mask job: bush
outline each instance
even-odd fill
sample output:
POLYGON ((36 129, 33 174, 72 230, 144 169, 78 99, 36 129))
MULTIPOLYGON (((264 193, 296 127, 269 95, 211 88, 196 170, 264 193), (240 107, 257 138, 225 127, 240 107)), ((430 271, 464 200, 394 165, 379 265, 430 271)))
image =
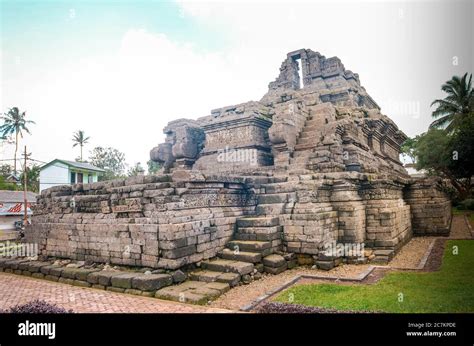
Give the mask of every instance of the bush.
POLYGON ((466 199, 463 201, 461 201, 457 207, 457 209, 462 210, 474 210, 474 199, 466 199))
POLYGON ((0 310, 0 313, 39 313, 54 314, 73 313, 73 310, 67 310, 63 308, 53 304, 48 303, 43 300, 34 300, 25 304, 20 304, 3 311, 0 310))

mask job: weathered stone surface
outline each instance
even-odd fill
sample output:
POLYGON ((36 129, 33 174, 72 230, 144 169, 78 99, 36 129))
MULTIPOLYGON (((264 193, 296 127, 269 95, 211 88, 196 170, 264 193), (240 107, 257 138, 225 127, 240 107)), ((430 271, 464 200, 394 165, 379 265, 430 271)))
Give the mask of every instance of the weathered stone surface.
POLYGON ((264 266, 264 271, 268 273, 276 275, 281 273, 287 269, 287 265, 285 261, 285 264, 279 267, 272 267, 264 266))
MULTIPOLYGON (((163 287, 171 285, 173 282, 171 275, 165 274, 153 274, 147 275, 143 274, 138 276, 133 277, 132 282, 132 287, 144 291, 150 291, 157 290, 163 287)), ((112 283, 114 279, 113 277, 112 283)))
POLYGON ((316 265, 318 269, 327 270, 329 270, 335 267, 334 261, 329 261, 317 260, 316 262, 315 260, 315 265, 316 265))
POLYGON ((75 273, 75 279, 82 281, 87 281, 87 278, 90 273, 96 272, 99 270, 95 269, 78 269, 75 273))
POLYGON ((73 283, 73 285, 81 287, 91 287, 91 284, 85 281, 79 280, 74 280, 73 283))
POLYGON ((263 258, 263 262, 264 266, 271 267, 275 268, 283 266, 286 266, 286 261, 283 256, 277 255, 278 254, 273 254, 263 258))
POLYGON ((88 282, 94 284, 96 283, 105 286, 111 286, 112 284, 111 280, 114 276, 122 274, 122 272, 116 271, 102 271, 98 272, 92 273, 88 275, 88 282), (94 281, 96 277, 97 277, 97 281, 94 281))
POLYGON ((187 276, 183 271, 179 270, 173 272, 172 277, 173 282, 176 283, 180 283, 186 280, 187 276))
POLYGON ((233 272, 242 275, 248 274, 252 272, 254 268, 253 264, 244 262, 225 260, 218 259, 218 260, 202 262, 202 268, 215 271, 228 272, 233 272))
POLYGON ((48 275, 50 274, 50 270, 55 268, 56 269, 61 268, 60 266, 56 265, 45 265, 47 266, 42 266, 40 270, 40 272, 46 275, 48 275))
MULTIPOLYGON (((125 289, 130 288, 132 288, 132 280, 140 275, 144 275, 145 274, 131 273, 120 273, 122 274, 115 275, 111 277, 111 283, 113 287, 121 288, 125 289)), ((155 275, 159 275, 161 274, 157 274, 155 275)))

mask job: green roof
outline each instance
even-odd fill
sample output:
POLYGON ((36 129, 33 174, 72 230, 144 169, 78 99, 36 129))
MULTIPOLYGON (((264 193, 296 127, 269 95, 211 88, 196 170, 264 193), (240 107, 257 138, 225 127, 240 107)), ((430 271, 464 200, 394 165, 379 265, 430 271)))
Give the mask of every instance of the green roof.
POLYGON ((81 162, 71 161, 59 159, 56 159, 52 161, 48 163, 47 163, 41 167, 41 170, 52 165, 54 165, 54 163, 59 162, 71 167, 79 169, 92 171, 99 172, 105 172, 105 170, 85 162, 81 162))

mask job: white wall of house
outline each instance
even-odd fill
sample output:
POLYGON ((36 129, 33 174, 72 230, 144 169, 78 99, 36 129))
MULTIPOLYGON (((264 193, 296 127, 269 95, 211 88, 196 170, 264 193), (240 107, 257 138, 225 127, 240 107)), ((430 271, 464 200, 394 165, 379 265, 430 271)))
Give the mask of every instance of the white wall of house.
POLYGON ((23 215, 0 215, 0 232, 3 231, 15 230, 15 221, 19 221, 23 219, 23 215))
POLYGON ((68 184, 70 183, 69 179, 69 170, 68 166, 57 161, 54 165, 51 165, 40 171, 40 178, 39 176, 40 184, 40 192, 45 189, 55 186, 68 184))

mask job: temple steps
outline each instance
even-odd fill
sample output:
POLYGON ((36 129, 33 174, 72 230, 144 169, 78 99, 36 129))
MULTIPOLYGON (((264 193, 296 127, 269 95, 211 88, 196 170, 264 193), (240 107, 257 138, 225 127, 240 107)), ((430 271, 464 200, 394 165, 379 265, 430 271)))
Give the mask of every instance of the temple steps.
POLYGON ((232 250, 244 251, 255 252, 263 252, 264 250, 271 249, 272 245, 272 241, 261 241, 241 240, 233 240, 227 243, 227 248, 231 249, 232 250))
POLYGON ((201 263, 201 267, 210 271, 227 272, 238 273, 236 274, 242 275, 249 274, 253 272, 254 266, 252 263, 237 261, 233 260, 221 259, 217 259, 204 261, 201 263))
POLYGON ((231 287, 235 286, 239 283, 241 279, 241 275, 237 273, 229 272, 224 272, 207 270, 201 269, 202 270, 197 270, 189 273, 189 277, 191 280, 207 282, 220 282, 229 284, 231 287))
POLYGON ((257 214, 262 215, 276 215, 284 213, 287 205, 287 203, 273 203, 269 204, 261 204, 257 205, 256 210, 257 214))
MULTIPOLYGON (((258 195, 257 216, 248 216, 237 219, 237 228, 232 240, 227 243, 225 248, 218 252, 217 257, 201 262, 199 269, 191 271, 188 275, 188 280, 180 284, 164 288, 157 291, 155 296, 159 298, 197 304, 206 304, 215 299, 231 288, 242 283, 249 283, 260 278, 262 272, 277 274, 287 269, 287 261, 281 256, 274 253, 281 248, 282 226, 279 225, 279 217, 265 216, 266 212, 277 216, 287 205, 291 205, 296 197, 296 192, 292 191, 279 192, 258 195)), ((293 184, 282 181, 278 181, 265 185, 265 191, 274 189, 278 190, 289 188, 293 184)))
POLYGON ((223 259, 238 261, 250 263, 257 263, 261 261, 262 259, 262 253, 258 252, 234 251, 230 249, 225 249, 218 253, 219 257, 223 259))
POLYGON ((253 228, 250 228, 246 229, 239 229, 239 232, 236 233, 234 237, 236 240, 253 241, 269 241, 276 240, 281 238, 281 232, 275 231, 260 231, 253 228))
POLYGON ((279 218, 277 217, 263 216, 265 217, 252 216, 251 217, 247 217, 239 218, 237 221, 237 225, 239 228, 242 227, 267 227, 278 226, 279 224, 279 218))

